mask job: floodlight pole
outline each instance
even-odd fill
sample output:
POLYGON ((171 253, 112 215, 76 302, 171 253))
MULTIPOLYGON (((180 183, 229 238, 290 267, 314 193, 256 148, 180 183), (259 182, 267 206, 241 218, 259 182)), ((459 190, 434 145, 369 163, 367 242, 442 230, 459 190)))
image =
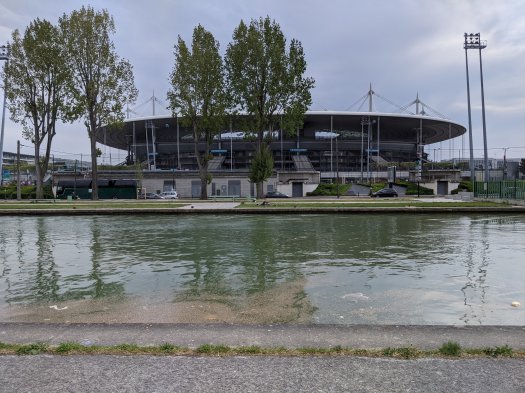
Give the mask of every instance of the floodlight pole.
MULTIPOLYGON (((6 98, 7 78, 7 73, 4 80, 4 92, 2 112, 2 120, 0 134, 0 185, 4 184, 3 183, 3 150, 4 136, 5 118, 6 106, 7 102, 6 98)), ((6 60, 4 71, 6 69, 8 64, 9 58, 9 44, 0 46, 0 60, 6 60)))
POLYGON ((489 180, 488 155, 486 131, 485 110, 484 94, 483 75, 481 50, 487 47, 487 42, 480 39, 480 33, 470 34, 464 33, 464 46, 466 57, 467 81, 468 108, 469 116, 469 133, 470 151, 471 181, 474 182, 473 154, 472 137, 471 109, 470 104, 469 78, 468 71, 468 60, 467 53, 468 49, 479 49, 480 72, 481 88, 482 112, 483 131, 484 151, 484 182, 488 182, 489 180))
POLYGON ((483 131, 484 153, 484 160, 485 178, 485 182, 487 182, 491 179, 489 177, 488 156, 487 140, 486 129, 485 109, 484 90, 483 76, 482 61, 481 50, 486 47, 486 41, 480 41, 479 51, 480 71, 481 94, 482 106, 482 119, 483 131))
POLYGON ((468 34, 464 32, 464 38, 465 40, 464 44, 466 64, 466 71, 467 93, 468 115, 469 136, 470 156, 469 165, 471 176, 470 174, 470 179, 473 187, 474 186, 475 178, 474 166, 473 145, 472 127, 471 108, 470 91, 469 80, 468 55, 467 48, 468 50, 467 42, 467 38, 468 34))

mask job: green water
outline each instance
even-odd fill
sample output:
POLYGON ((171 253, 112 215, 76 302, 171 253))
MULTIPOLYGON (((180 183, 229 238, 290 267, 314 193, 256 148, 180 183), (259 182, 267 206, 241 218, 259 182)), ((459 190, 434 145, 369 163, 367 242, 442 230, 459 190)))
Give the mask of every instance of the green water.
POLYGON ((252 215, 41 217, 2 217, 0 223, 0 321, 217 322, 264 323, 273 322, 353 324, 358 323, 403 324, 468 324, 525 325, 525 216, 514 216, 389 214, 385 215, 252 215), (521 301, 523 307, 510 307, 511 301, 521 301))

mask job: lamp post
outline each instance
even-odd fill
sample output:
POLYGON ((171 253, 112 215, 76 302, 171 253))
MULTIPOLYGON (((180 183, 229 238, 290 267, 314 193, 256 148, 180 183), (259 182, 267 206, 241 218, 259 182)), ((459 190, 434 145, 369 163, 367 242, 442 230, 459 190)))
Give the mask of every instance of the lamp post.
MULTIPOLYGON (((2 120, 0 134, 0 185, 4 184, 3 183, 3 153, 4 131, 5 124, 6 98, 7 76, 6 74, 4 81, 4 92, 2 112, 2 120)), ((9 45, 0 46, 0 60, 6 60, 5 66, 7 67, 9 59, 9 45)))
POLYGON ((485 182, 489 181, 488 157, 487 148, 486 126, 485 115, 484 89, 481 50, 487 47, 487 42, 480 39, 480 33, 470 34, 464 33, 464 44, 466 63, 467 89, 468 107, 469 128, 470 160, 471 180, 473 184, 474 182, 473 150, 472 131, 471 111, 470 98, 469 78, 468 65, 468 57, 467 53, 469 49, 479 49, 480 74, 481 88, 482 112, 483 136, 484 148, 484 180, 485 182))
POLYGON ((364 125, 368 125, 369 119, 367 116, 362 116, 361 125, 361 155, 360 159, 361 167, 361 183, 363 183, 363 171, 364 151, 364 125))

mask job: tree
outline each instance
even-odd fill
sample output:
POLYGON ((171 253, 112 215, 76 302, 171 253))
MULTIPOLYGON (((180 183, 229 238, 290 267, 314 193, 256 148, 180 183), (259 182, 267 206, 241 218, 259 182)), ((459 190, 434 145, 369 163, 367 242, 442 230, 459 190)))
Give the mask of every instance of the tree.
POLYGON ((519 171, 520 173, 525 174, 525 159, 522 158, 520 161, 519 166, 519 171))
MULTIPOLYGON (((299 41, 292 39, 287 51, 285 38, 278 23, 267 17, 265 19, 251 20, 248 27, 242 20, 234 31, 232 42, 228 45, 225 62, 228 83, 232 98, 238 110, 245 112, 251 116, 250 130, 257 135, 256 157, 262 158, 265 143, 271 142, 273 128, 279 123, 281 128, 291 135, 302 126, 304 113, 311 103, 310 91, 314 86, 314 78, 304 77, 306 62, 302 46, 299 41)), ((263 193, 262 184, 271 174, 273 167, 264 169, 265 177, 257 181, 257 196, 261 197, 263 193)), ((261 159, 258 164, 273 165, 273 161, 261 159)))
POLYGON ((224 122, 227 101, 225 91, 223 62, 219 52, 219 44, 210 32, 207 31, 199 24, 194 30, 191 51, 179 35, 175 49, 175 65, 170 75, 171 89, 168 93, 168 99, 173 116, 182 116, 182 123, 191 127, 193 131, 194 151, 198 164, 201 183, 201 194, 200 199, 207 199, 207 185, 209 181, 208 164, 210 157, 210 151, 214 136, 219 133, 224 122), (204 152, 198 147, 204 141, 204 152))
POLYGON ((134 84, 132 67, 127 60, 119 58, 110 37, 115 31, 114 21, 106 9, 99 12, 90 7, 82 7, 79 11, 74 11, 69 15, 64 14, 59 20, 59 24, 65 39, 67 54, 65 60, 74 75, 68 88, 72 97, 78 114, 83 117, 90 141, 92 172, 92 200, 98 200, 98 183, 96 139, 98 130, 105 125, 118 124, 124 120, 124 109, 128 103, 133 103, 138 94, 134 84))
POLYGON ((66 88, 70 73, 64 63, 64 50, 59 29, 48 21, 36 19, 27 26, 23 38, 18 30, 13 31, 10 60, 6 70, 6 77, 9 82, 6 87, 12 121, 22 124, 23 130, 23 137, 34 144, 36 180, 36 198, 43 198, 43 180, 48 168, 51 151, 52 140, 56 133, 56 120, 72 121, 74 115, 70 108, 66 92, 66 88), (41 155, 41 149, 44 144, 45 152, 41 155))
POLYGON ((249 177, 251 182, 257 184, 261 183, 270 177, 272 173, 274 163, 272 153, 270 149, 266 145, 262 145, 261 149, 256 152, 251 164, 250 173, 249 177))

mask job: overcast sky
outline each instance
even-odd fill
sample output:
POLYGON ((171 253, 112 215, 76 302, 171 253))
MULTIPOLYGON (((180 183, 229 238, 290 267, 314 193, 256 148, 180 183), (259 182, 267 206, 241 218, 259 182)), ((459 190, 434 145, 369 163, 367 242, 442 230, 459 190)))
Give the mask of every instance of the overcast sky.
MULTIPOLYGON (((468 128, 465 59, 462 34, 479 32, 488 45, 482 52, 489 157, 501 158, 506 147, 508 157, 525 158, 525 1, 521 0, 286 0, 94 0, 88 3, 75 0, 0 0, 0 46, 8 42, 14 29, 22 31, 36 17, 57 23, 59 16, 88 4, 97 9, 106 8, 115 20, 117 32, 113 38, 119 55, 129 60, 134 68, 135 83, 139 91, 135 117, 152 115, 152 104, 147 102, 154 94, 163 104, 156 103, 156 114, 169 114, 165 108, 169 74, 174 62, 173 47, 178 35, 190 43, 193 29, 199 23, 214 34, 224 52, 239 21, 268 16, 279 23, 287 39, 295 38, 302 42, 308 63, 307 75, 316 79, 311 110, 346 110, 366 94, 371 83, 375 92, 400 106, 404 106, 413 101, 418 93, 421 100, 434 109, 468 128)), ((72 157, 89 153, 88 136, 81 121, 72 125, 60 125, 54 140, 55 156, 72 157)), ((482 157, 483 149, 479 61, 478 50, 469 51, 469 63, 475 156, 482 157)), ((437 158, 457 157, 462 146, 468 149, 468 133, 464 138, 427 147, 427 152, 440 148, 437 158)), ((29 146, 29 142, 22 140, 20 127, 6 118, 4 151, 16 151, 16 139, 29 146)), ((395 113, 396 108, 376 98, 375 110, 395 113)), ((124 160, 124 153, 113 151, 113 160, 124 160)), ((111 149, 101 147, 107 157, 111 149)), ((26 146, 22 151, 31 154, 32 150, 26 146)))

